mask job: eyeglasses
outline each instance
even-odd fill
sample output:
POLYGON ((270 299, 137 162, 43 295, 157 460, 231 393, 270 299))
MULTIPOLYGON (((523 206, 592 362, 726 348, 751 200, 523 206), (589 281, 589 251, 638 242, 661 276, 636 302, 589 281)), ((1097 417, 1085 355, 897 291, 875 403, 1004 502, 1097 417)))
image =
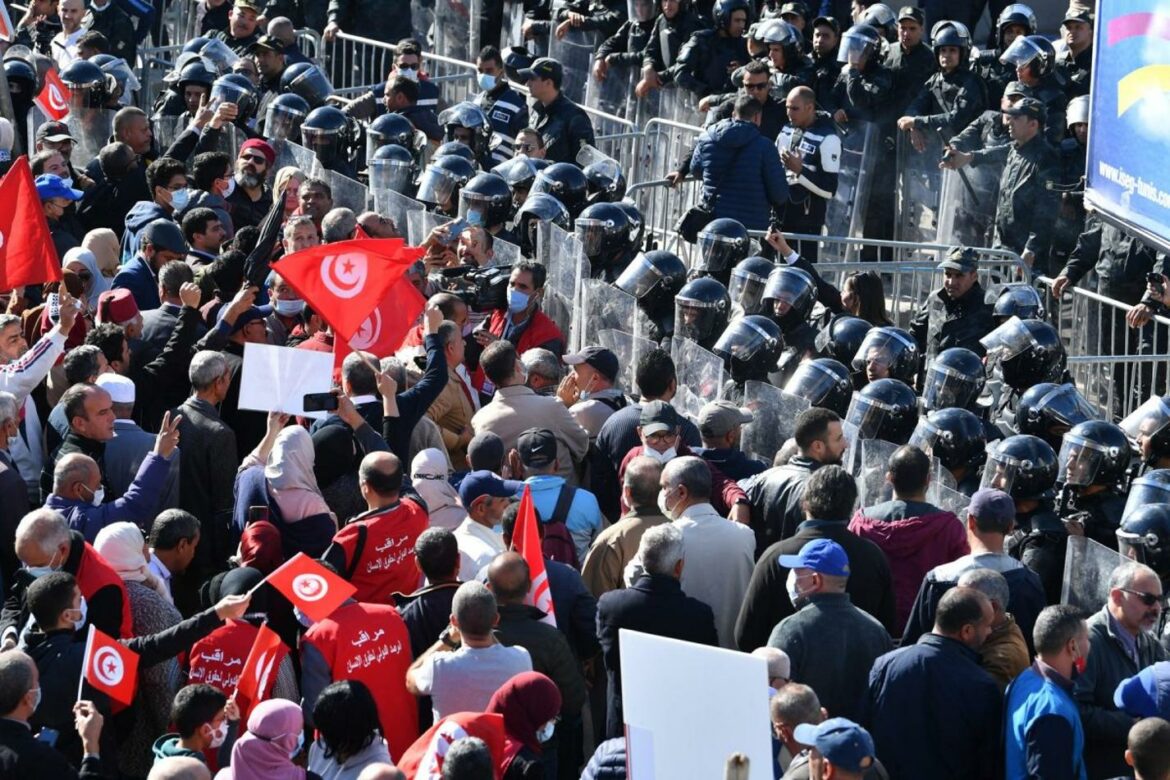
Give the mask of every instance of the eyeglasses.
POLYGON ((749 83, 744 83, 744 88, 748 90, 760 90, 769 88, 769 84, 766 80, 765 82, 749 83))
POLYGON ((1152 606, 1163 603, 1165 596, 1148 593, 1124 588, 1120 588, 1124 592, 1136 596, 1146 606, 1152 606))
POLYGON ((674 441, 677 437, 677 433, 670 431, 664 431, 647 434, 645 436, 646 442, 653 444, 657 444, 674 441))
POLYGON ((258 164, 267 164, 267 159, 263 155, 255 154, 245 154, 240 156, 242 160, 258 164))

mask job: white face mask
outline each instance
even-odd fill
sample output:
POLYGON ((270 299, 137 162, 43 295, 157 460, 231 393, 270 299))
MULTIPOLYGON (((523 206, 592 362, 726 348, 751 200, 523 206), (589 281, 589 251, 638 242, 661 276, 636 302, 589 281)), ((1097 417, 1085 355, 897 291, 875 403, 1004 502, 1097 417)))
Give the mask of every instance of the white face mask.
POLYGON ((662 514, 669 519, 674 520, 673 509, 669 508, 667 504, 667 495, 672 491, 668 490, 661 490, 658 495, 657 503, 662 514))
POLYGON ((546 742, 551 739, 554 733, 556 724, 553 720, 543 725, 538 731, 536 735, 539 742, 546 742))
POLYGON ((664 451, 660 452, 649 445, 645 445, 643 455, 653 458, 664 464, 668 462, 678 455, 676 447, 671 447, 664 451))
POLYGON ((419 81, 418 69, 409 67, 400 67, 397 71, 398 75, 399 75, 415 82, 419 81))
POLYGON ((790 601, 795 608, 799 609, 805 601, 805 597, 800 594, 797 582, 797 576, 795 570, 790 569, 786 581, 786 590, 790 601))
POLYGON ((218 728, 213 730, 211 734, 210 743, 210 748, 218 748, 223 745, 226 739, 228 731, 228 723, 226 717, 218 728))
POLYGON ((90 502, 93 507, 100 507, 104 501, 104 487, 100 486, 92 492, 92 496, 90 502))
POLYGON ((234 177, 229 177, 227 187, 220 197, 226 198, 230 197, 233 193, 236 187, 236 181, 234 177))
POLYGON ((82 596, 79 607, 80 618, 73 621, 73 625, 74 631, 79 631, 83 628, 87 621, 87 600, 82 596))

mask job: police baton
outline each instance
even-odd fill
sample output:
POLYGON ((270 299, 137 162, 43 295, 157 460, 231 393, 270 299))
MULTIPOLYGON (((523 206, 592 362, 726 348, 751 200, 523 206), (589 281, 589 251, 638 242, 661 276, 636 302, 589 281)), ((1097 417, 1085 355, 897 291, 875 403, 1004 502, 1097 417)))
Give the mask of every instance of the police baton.
MULTIPOLYGON (((958 174, 968 194, 976 206, 981 205, 979 199, 964 170, 960 167, 954 169, 958 174)), ((939 138, 939 139, 944 148, 948 145, 939 128, 931 126, 928 128, 933 131, 939 138)), ((943 159, 947 159, 949 152, 944 152, 943 159)))

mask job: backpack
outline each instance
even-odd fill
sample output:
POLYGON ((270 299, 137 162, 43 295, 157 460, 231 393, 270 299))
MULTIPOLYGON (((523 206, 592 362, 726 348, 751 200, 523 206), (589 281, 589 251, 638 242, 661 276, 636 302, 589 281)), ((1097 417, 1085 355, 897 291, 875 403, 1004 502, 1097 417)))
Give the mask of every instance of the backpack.
POLYGON ((567 528, 566 522, 577 488, 566 483, 560 489, 552 517, 543 522, 544 536, 542 543, 542 553, 549 559, 569 565, 579 570, 580 566, 572 537, 567 528))

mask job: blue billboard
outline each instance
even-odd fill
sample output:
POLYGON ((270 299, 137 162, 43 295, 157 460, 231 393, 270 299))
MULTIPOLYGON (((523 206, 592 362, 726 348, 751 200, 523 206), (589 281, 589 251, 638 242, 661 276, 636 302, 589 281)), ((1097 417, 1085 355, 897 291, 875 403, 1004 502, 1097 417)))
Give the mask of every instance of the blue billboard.
POLYGON ((1099 0, 1096 18, 1085 200, 1112 221, 1116 222, 1153 245, 1170 250, 1170 0, 1099 0))

